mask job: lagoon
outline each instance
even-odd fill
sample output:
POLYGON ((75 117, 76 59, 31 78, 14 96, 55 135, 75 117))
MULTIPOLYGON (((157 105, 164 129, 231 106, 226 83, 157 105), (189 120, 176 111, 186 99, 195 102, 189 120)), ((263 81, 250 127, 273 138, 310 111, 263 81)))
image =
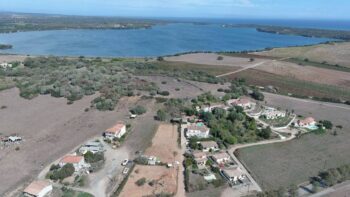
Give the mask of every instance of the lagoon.
POLYGON ((172 23, 164 25, 157 25, 150 29, 112 30, 60 30, 46 31, 24 32, 5 34, 0 34, 0 43, 11 44, 14 48, 0 51, 4 53, 39 55, 76 56, 127 57, 153 57, 193 51, 229 51, 260 50, 266 48, 294 46, 315 44, 331 40, 323 38, 310 38, 298 36, 282 35, 259 32, 251 28, 224 28, 219 24, 209 24, 203 25, 188 23, 172 23))

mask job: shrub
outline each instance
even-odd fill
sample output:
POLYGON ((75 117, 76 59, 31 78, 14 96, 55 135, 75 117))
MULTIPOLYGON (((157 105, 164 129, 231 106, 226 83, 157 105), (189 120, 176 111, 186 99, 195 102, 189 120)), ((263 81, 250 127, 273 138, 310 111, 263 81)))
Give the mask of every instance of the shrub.
POLYGON ((169 96, 170 95, 169 91, 158 91, 157 93, 160 95, 165 96, 169 96))
POLYGON ((49 174, 49 178, 53 180, 63 180, 63 179, 68 177, 72 175, 73 175, 74 171, 75 173, 75 169, 73 165, 74 164, 67 164, 62 167, 62 168, 58 170, 54 170, 53 172, 49 174))
POLYGON ((157 111, 156 119, 160 121, 165 121, 166 119, 166 112, 163 110, 161 109, 157 111))
POLYGON ((222 61, 224 58, 225 57, 219 56, 217 58, 218 61, 222 61))
POLYGON ((146 113, 146 109, 142 106, 139 105, 135 107, 130 110, 131 113, 134 114, 140 115, 146 113))
POLYGON ((105 160, 104 159, 104 157, 103 153, 95 153, 95 154, 89 151, 88 152, 84 154, 84 158, 87 163, 95 163, 101 161, 105 160))
POLYGON ((141 186, 145 184, 146 182, 146 177, 145 179, 144 177, 140 179, 135 182, 136 185, 141 186))

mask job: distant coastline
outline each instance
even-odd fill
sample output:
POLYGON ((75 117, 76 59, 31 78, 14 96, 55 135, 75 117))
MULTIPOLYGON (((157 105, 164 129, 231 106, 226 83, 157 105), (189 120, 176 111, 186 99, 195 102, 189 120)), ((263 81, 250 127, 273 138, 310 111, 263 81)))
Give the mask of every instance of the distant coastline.
POLYGON ((340 40, 349 41, 350 41, 350 31, 340 30, 317 29, 313 28, 299 28, 295 27, 275 26, 268 25, 248 24, 226 24, 228 25, 223 25, 223 27, 228 28, 254 28, 258 31, 260 32, 277 34, 286 35, 293 35, 307 37, 327 38, 340 40))

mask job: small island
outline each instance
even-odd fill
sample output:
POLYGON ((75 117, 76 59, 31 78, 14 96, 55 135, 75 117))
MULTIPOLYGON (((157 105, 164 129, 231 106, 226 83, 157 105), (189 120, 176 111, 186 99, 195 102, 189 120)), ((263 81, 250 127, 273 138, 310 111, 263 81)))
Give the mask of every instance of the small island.
POLYGON ((0 50, 12 49, 14 47, 12 45, 8 44, 0 44, 0 50))
POLYGON ((340 30, 317 29, 313 28, 299 28, 295 27, 275 26, 267 25, 247 24, 231 24, 227 25, 223 25, 223 27, 228 28, 254 28, 258 31, 261 32, 278 34, 287 35, 294 35, 308 37, 328 38, 341 40, 348 41, 350 40, 350 31, 340 30))

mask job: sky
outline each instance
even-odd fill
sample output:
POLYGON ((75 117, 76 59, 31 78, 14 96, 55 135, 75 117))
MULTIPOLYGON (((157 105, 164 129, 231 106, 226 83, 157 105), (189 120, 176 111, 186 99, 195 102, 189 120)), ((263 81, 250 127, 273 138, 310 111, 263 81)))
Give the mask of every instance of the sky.
POLYGON ((73 15, 117 16, 142 17, 187 17, 210 18, 264 18, 287 19, 329 19, 350 20, 350 14, 349 10, 350 6, 350 0, 0 0, 0 11, 39 13, 66 14, 73 15))

